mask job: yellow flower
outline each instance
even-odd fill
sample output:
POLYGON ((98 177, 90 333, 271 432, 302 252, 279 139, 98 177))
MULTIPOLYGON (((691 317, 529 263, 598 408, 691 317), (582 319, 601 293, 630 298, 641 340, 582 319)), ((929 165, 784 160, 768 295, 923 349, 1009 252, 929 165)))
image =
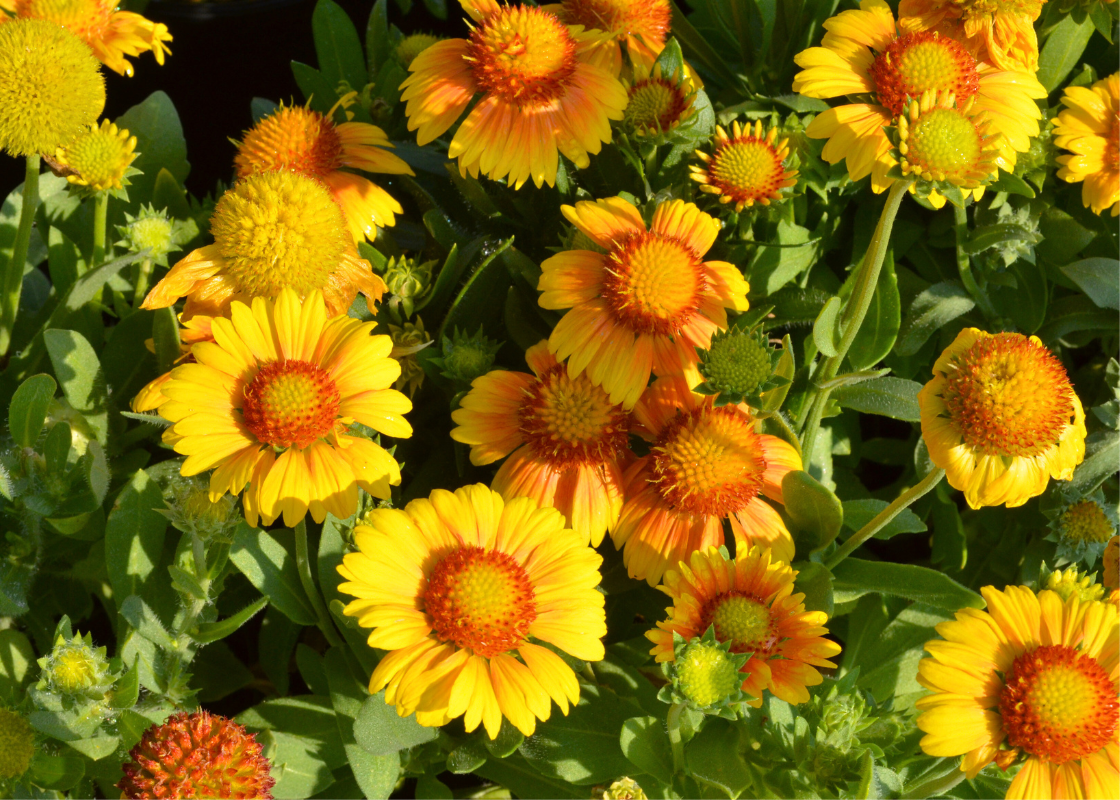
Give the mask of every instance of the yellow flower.
POLYGON ((404 509, 376 509, 353 533, 359 552, 346 555, 338 571, 346 579, 339 591, 356 596, 344 609, 364 627, 373 628, 368 640, 369 646, 390 651, 379 663, 370 679, 371 694, 386 689, 385 699, 402 717, 415 713, 417 723, 439 727, 462 715, 468 733, 482 724, 490 738, 497 738, 504 717, 526 736, 533 734, 537 720, 549 719, 552 699, 564 714, 579 700, 579 685, 574 673, 557 654, 530 639, 551 645, 579 659, 596 662, 604 657, 602 638, 606 633, 603 595, 597 589, 601 557, 567 528, 560 513, 523 497, 505 503, 499 494, 478 483, 452 492, 436 489, 429 499, 412 500, 404 509))
MULTIPOLYGON (((118 10, 118 0, 0 0, 0 7, 20 18, 48 20, 66 28, 87 43, 101 62, 118 74, 133 76, 133 66, 124 56, 135 56, 150 50, 160 65, 164 64, 164 56, 171 53, 166 43, 173 40, 165 24, 153 22, 136 13, 118 10)), ((0 24, 6 19, 0 14, 0 24)))
POLYGON ((638 209, 621 196, 560 207, 566 219, 607 252, 568 249, 542 262, 539 305, 552 310, 569 309, 552 332, 548 346, 560 361, 567 359, 570 376, 587 371, 593 384, 604 387, 613 402, 631 409, 649 382, 650 374, 688 376, 692 385, 700 382, 696 347, 707 348, 715 331, 727 328, 726 308, 746 312, 748 284, 735 266, 726 262, 701 260, 714 243, 721 224, 695 205, 678 200, 659 204, 648 229, 638 209))
POLYGON ((642 64, 635 68, 633 80, 628 85, 628 103, 624 111, 624 124, 633 130, 636 135, 642 137, 653 137, 671 131, 695 115, 694 105, 696 90, 691 80, 685 75, 680 75, 676 81, 671 81, 663 76, 659 63, 651 70, 642 64))
POLYGON ((1070 155, 1059 156, 1057 160, 1061 167, 1058 172, 1059 177, 1071 183, 1083 181, 1082 204, 1099 214, 1110 208, 1112 216, 1120 215, 1120 72, 1094 83, 1091 88, 1067 87, 1061 102, 1066 106, 1053 121, 1056 145, 1070 151, 1070 155))
POLYGON ((630 576, 655 586, 665 572, 697 550, 725 544, 724 521, 728 523, 740 551, 756 544, 772 549, 775 560, 790 562, 794 556, 794 542, 779 513, 764 498, 783 503, 782 479, 789 471, 803 468, 801 460, 792 446, 772 435, 755 433, 755 420, 745 404, 714 406, 714 397, 694 394, 682 378, 661 378, 648 389, 633 411, 641 433, 651 441, 650 454, 635 461, 624 473, 626 503, 611 534, 630 576))
POLYGON ((772 561, 770 550, 752 546, 731 559, 713 546, 696 552, 665 575, 665 584, 657 587, 671 598, 674 605, 666 610, 670 617, 645 634, 655 645, 650 652, 658 663, 674 661, 674 633, 692 641, 714 625, 716 640, 731 643, 730 652, 752 654, 741 669, 743 692, 749 696, 748 704, 760 707, 765 689, 788 703, 804 703, 810 699, 806 688, 823 682, 817 667, 836 667, 829 659, 841 653, 840 645, 825 638, 827 615, 819 611, 805 611, 803 594, 794 592, 794 580, 798 573, 786 564, 772 561))
POLYGON ((393 147, 382 129, 367 123, 356 122, 334 123, 331 117, 302 106, 282 107, 261 120, 244 135, 234 162, 239 178, 274 170, 291 170, 324 183, 342 208, 354 239, 375 238, 377 227, 394 226, 395 214, 404 213, 400 204, 383 189, 365 178, 342 169, 346 167, 377 173, 413 175, 413 171, 403 160, 384 149, 393 147))
POLYGON ((790 153, 786 138, 777 142, 778 128, 772 127, 764 135, 761 121, 757 121, 753 127, 748 123, 744 128, 737 121, 732 123, 730 137, 722 127, 716 126, 714 144, 711 155, 697 149, 696 154, 704 165, 690 165, 691 179, 700 184, 700 191, 718 196, 720 204, 734 204, 736 213, 757 203, 767 205, 781 198, 784 189, 796 185, 797 170, 787 170, 784 164, 790 153))
POLYGON ((922 433, 933 463, 946 471, 949 484, 962 492, 971 508, 996 505, 1018 506, 1044 491, 1051 477, 1057 480, 1070 480, 1075 466, 1083 461, 1086 431, 1083 408, 1060 361, 1035 338, 1015 333, 990 334, 966 327, 937 360, 933 368, 934 377, 919 393, 922 433))
POLYGON ((127 129, 118 129, 115 123, 103 119, 100 126, 93 125, 86 131, 78 135, 66 146, 58 149, 56 155, 59 163, 74 172, 66 177, 70 183, 97 191, 121 188, 126 173, 137 155, 135 148, 137 140, 127 129))
POLYGON ((499 469, 491 486, 508 500, 522 496, 532 498, 539 506, 556 508, 584 542, 597 547, 617 522, 623 501, 623 469, 628 454, 629 416, 584 374, 572 378, 541 341, 526 352, 526 360, 534 374, 497 370, 475 379, 452 418, 458 425, 450 434, 454 440, 471 445, 470 461, 476 465, 488 465, 514 452, 499 469))
POLYGON ((906 31, 935 31, 962 42, 973 56, 1003 69, 1020 69, 1034 72, 1038 66, 1038 45, 1034 25, 1046 0, 901 0, 899 7, 900 26, 906 31))
POLYGON ((250 306, 235 301, 230 308, 231 317, 212 320, 214 341, 195 343, 190 352, 196 362, 175 367, 161 391, 169 399, 158 407, 160 415, 174 424, 164 432, 164 441, 186 457, 180 472, 187 477, 211 469, 210 498, 215 502, 227 491, 234 496, 242 491, 245 516, 250 525, 271 524, 280 514, 289 528, 299 522, 308 511, 318 523, 329 513, 344 519, 356 509, 359 487, 384 500, 400 479, 399 466, 381 446, 347 431, 355 421, 389 437, 407 438, 413 431, 402 415, 411 409, 410 400, 390 387, 400 373, 399 365, 388 356, 392 346, 388 336, 370 336, 375 325, 341 315, 329 319, 321 293, 313 291, 302 303, 294 290, 285 287, 274 302, 257 297, 250 306))
POLYGON ((316 180, 288 170, 255 174, 237 181, 218 201, 210 223, 214 244, 197 249, 178 262, 145 298, 142 309, 166 308, 187 295, 184 320, 197 314, 224 316, 233 301, 249 302, 256 297, 275 297, 283 287, 293 288, 301 298, 316 290, 322 291, 330 316, 346 313, 359 291, 372 301, 379 300, 386 287, 367 261, 359 257, 341 209, 327 188, 316 180))
POLYGON ((17 157, 39 154, 54 155, 58 147, 65 145, 83 129, 95 124, 105 105, 104 81, 98 62, 87 45, 66 30, 50 22, 39 20, 13 20, 0 25, 0 128, 0 148, 17 157))
POLYGON ((1075 594, 1064 602, 1053 590, 1034 593, 1026 587, 1008 587, 1003 592, 990 586, 981 589, 989 610, 962 609, 954 619, 936 626, 941 638, 925 644, 930 656, 919 663, 918 682, 934 693, 918 701, 918 727, 926 733, 920 744, 927 754, 939 757, 963 756, 960 769, 971 778, 992 761, 1004 769, 1021 760, 1025 761, 1006 794, 1008 798, 1114 798, 1118 779, 1118 624, 1117 607, 1113 602, 1083 601, 1075 594))
POLYGON ((670 31, 672 10, 669 0, 563 0, 559 4, 544 6, 546 10, 553 12, 564 22, 570 25, 579 25, 586 29, 607 32, 611 37, 592 51, 594 61, 617 75, 622 67, 622 44, 633 65, 649 69, 663 48, 670 31))
POLYGON ((602 144, 611 140, 610 120, 621 120, 627 100, 626 91, 612 73, 587 61, 587 49, 600 38, 563 24, 555 15, 533 6, 501 6, 494 0, 459 0, 476 23, 468 39, 449 39, 432 45, 415 58, 409 68, 412 74, 402 84, 409 130, 418 130, 417 141, 423 146, 446 132, 468 107, 477 92, 483 95, 457 130, 450 144, 449 158, 458 159, 461 173, 506 180, 517 189, 531 178, 536 186, 554 185, 559 151, 581 169, 590 165, 589 154, 599 153, 602 144))
POLYGON ((845 11, 823 23, 827 32, 820 47, 811 47, 795 56, 795 62, 804 69, 795 76, 793 89, 806 96, 825 99, 851 95, 869 96, 868 100, 840 105, 818 115, 805 130, 811 138, 828 138, 821 156, 830 164, 845 159, 852 181, 870 175, 873 191, 882 192, 894 181, 886 175, 895 162, 885 128, 910 109, 910 100, 927 91, 951 91, 962 106, 971 100, 976 112, 987 112, 993 133, 999 134, 999 150, 1008 170, 1014 166, 1016 152, 1027 152, 1031 137, 1038 135, 1041 114, 1034 100, 1047 94, 1032 73, 1019 69, 1002 70, 977 61, 958 41, 932 31, 900 32, 885 0, 862 0, 860 9, 845 11))
POLYGON ((417 56, 429 47, 442 40, 443 37, 422 33, 417 33, 406 36, 400 40, 396 46, 394 54, 399 63, 407 70, 417 56))

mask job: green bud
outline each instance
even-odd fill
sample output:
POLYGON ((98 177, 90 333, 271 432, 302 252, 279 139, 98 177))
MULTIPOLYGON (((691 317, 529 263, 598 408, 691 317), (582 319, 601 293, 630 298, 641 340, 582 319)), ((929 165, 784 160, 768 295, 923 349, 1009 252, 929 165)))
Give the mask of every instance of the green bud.
POLYGON ((184 533, 197 535, 204 541, 231 542, 234 532, 242 520, 242 516, 237 510, 235 497, 225 494, 215 502, 210 499, 208 482, 203 478, 174 475, 164 492, 164 499, 168 509, 160 510, 176 529, 184 533))
POLYGON ((168 254, 179 250, 199 233, 197 225, 193 220, 185 221, 170 219, 164 209, 156 210, 150 205, 142 206, 137 216, 126 213, 126 224, 117 226, 117 230, 123 238, 117 244, 135 253, 150 249, 150 257, 154 263, 166 266, 168 254))
POLYGON ((1097 573, 1081 574, 1076 566, 1071 566, 1064 570, 1059 570, 1043 575, 1040 585, 1043 589, 1054 591, 1061 597, 1063 602, 1076 595, 1082 602, 1099 601, 1104 595, 1106 589, 1095 581, 1097 573))
POLYGON ((62 635, 58 636, 50 653, 37 661, 42 671, 37 688, 74 699, 101 700, 110 689, 114 681, 104 647, 94 649, 91 634, 75 634, 69 639, 62 635))
POLYGON ((1088 568, 1093 568, 1102 556, 1107 542, 1117 533, 1117 515, 1115 507, 1106 500, 1102 491, 1098 489, 1090 495, 1074 502, 1043 508, 1044 513, 1051 518, 1050 531, 1045 538, 1058 544, 1055 555, 1057 564, 1082 563, 1088 568))
POLYGON ((0 708, 0 778, 17 778, 25 773, 35 752, 34 739, 34 732, 28 721, 22 715, 10 710, 0 708))
POLYGON ((503 343, 485 338, 481 326, 476 334, 469 336, 455 329, 452 339, 443 338, 443 354, 441 358, 433 359, 433 363, 442 368, 442 374, 454 381, 469 384, 476 378, 487 373, 493 364, 497 353, 503 343))
POLYGON ((705 381, 695 389, 700 393, 718 396, 717 405, 745 402, 755 406, 759 404, 758 395, 768 388, 773 374, 773 353, 761 331, 747 331, 734 328, 713 335, 709 350, 697 349, 700 359, 699 370, 705 381))
POLYGON ((640 785, 630 777, 624 777, 613 782, 601 795, 602 800, 647 800, 647 796, 640 785))
POLYGON ((407 69, 418 55, 437 42, 442 41, 442 37, 424 33, 416 33, 404 37, 398 43, 394 52, 396 59, 401 66, 407 69))
POLYGON ((740 654, 730 652, 731 641, 721 642, 716 639, 715 626, 711 625, 702 637, 686 640, 678 634, 674 635, 674 661, 662 664, 662 671, 671 683, 660 691, 658 698, 665 702, 688 704, 691 708, 711 714, 732 718, 736 716, 735 706, 745 698, 741 688, 743 680, 749 676, 741 671, 750 657, 749 653, 740 654))
POLYGON ((393 344, 391 356, 397 360, 401 368, 401 373, 393 387, 413 397, 422 384, 425 376, 416 355, 433 341, 424 328, 422 319, 417 317, 415 323, 405 323, 401 326, 389 325, 390 334, 393 344))
POLYGON ((411 316, 414 311, 416 300, 422 297, 430 290, 432 279, 432 271, 436 261, 420 263, 413 259, 404 257, 389 260, 385 268, 384 277, 388 290, 394 296, 390 302, 401 304, 405 317, 411 316))

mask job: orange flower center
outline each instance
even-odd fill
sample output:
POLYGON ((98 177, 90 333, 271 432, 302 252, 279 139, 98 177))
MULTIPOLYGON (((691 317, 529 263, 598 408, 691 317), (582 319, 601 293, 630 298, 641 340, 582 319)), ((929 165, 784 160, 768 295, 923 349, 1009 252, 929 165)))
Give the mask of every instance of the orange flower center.
POLYGON ((1003 333, 977 340, 969 349, 955 358, 948 369, 943 396, 951 419, 956 429, 971 448, 984 454, 1016 457, 1037 455, 1056 443, 1073 414, 1073 392, 1062 364, 1049 351, 1020 334, 1003 333))
POLYGON ((713 153, 709 165, 709 184, 720 189, 720 194, 735 202, 751 203, 764 198, 769 199, 776 198, 785 175, 782 158, 771 143, 762 138, 747 134, 727 141, 719 145, 713 153))
POLYGON ((529 628, 537 616, 534 590, 526 572, 510 555, 473 546, 462 546, 444 557, 430 573, 423 599, 425 610, 439 639, 488 658, 515 649, 526 640, 529 628))
POLYGON ((74 34, 88 43, 94 40, 101 39, 111 16, 116 10, 117 0, 17 0, 15 7, 16 15, 21 18, 40 19, 50 21, 68 29, 74 34))
POLYGON ((1009 744, 1051 763, 1060 764, 1085 757, 1099 751, 1116 736, 1120 714, 1116 688, 1103 667, 1093 658, 1067 646, 1044 646, 1016 657, 1000 695, 999 710, 1009 744))
POLYGON ((759 437, 753 430, 753 419, 738 408, 729 405, 721 407, 705 407, 677 417, 662 434, 652 451, 654 479, 661 496, 671 506, 686 513, 725 516, 742 510, 761 491, 763 474, 767 467, 759 437))
POLYGON ((619 405, 612 404, 604 389, 593 385, 584 373, 572 379, 564 365, 557 365, 545 372, 531 387, 519 410, 520 430, 533 449, 536 456, 558 468, 579 464, 596 465, 615 458, 628 444, 628 416, 619 405))
POLYGON ((338 169, 342 164, 342 143, 333 123, 320 113, 304 107, 283 107, 262 120, 247 133, 234 160, 238 177, 279 169, 289 169, 311 177, 322 178, 338 169))
POLYGON ((340 395, 337 387, 329 375, 319 365, 297 360, 271 362, 261 369, 245 389, 242 409, 245 426, 263 443, 281 448, 297 447, 302 450, 318 439, 326 437, 335 427, 340 404, 340 395))
POLYGON ((684 96, 677 86, 661 78, 650 78, 636 83, 628 90, 629 101, 624 111, 624 121, 635 128, 647 128, 663 131, 667 130, 680 121, 689 106, 688 98, 684 96))
POLYGON ((768 605, 755 595, 739 591, 730 591, 716 595, 705 603, 700 614, 700 629, 705 632, 709 626, 714 625, 716 638, 722 642, 731 642, 730 650, 734 653, 752 652, 761 657, 773 655, 780 639, 777 628, 768 605))
POLYGON ((640 35, 647 46, 657 51, 663 49, 671 24, 671 8, 668 0, 562 0, 563 17, 568 23, 623 35, 640 35))
POLYGON ((621 247, 611 251, 603 284, 603 296, 619 323, 636 333, 668 335, 677 332, 699 309, 701 293, 707 288, 701 262, 693 251, 678 240, 652 233, 643 233, 632 237, 621 247))
POLYGON ((901 115, 907 106, 907 98, 919 98, 924 91, 951 90, 962 104, 977 93, 978 77, 975 59, 957 42, 933 32, 924 31, 905 35, 896 39, 878 55, 869 70, 878 102, 890 110, 893 116, 901 115))
POLYGON ((554 15, 535 7, 502 6, 498 12, 488 15, 471 33, 468 42, 466 59, 481 90, 518 106, 531 108, 546 105, 563 95, 576 67, 575 43, 567 27, 554 15))

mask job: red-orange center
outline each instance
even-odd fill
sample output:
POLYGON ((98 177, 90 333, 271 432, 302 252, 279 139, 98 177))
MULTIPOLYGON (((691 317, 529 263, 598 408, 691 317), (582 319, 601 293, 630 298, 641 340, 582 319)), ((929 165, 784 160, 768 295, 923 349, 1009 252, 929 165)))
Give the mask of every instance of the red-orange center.
POLYGON ((554 15, 536 7, 520 6, 501 6, 500 10, 486 17, 472 31, 468 40, 466 59, 475 80, 481 90, 522 108, 534 108, 552 103, 563 95, 576 69, 575 44, 567 26, 554 15))
POLYGON ((565 365, 556 365, 545 372, 530 387, 519 409, 520 431, 537 456, 558 468, 576 465, 597 465, 613 459, 626 448, 628 440, 629 417, 620 405, 612 404, 603 389, 592 384, 585 372, 572 379, 565 365))
POLYGON ((282 108, 262 120, 246 134, 235 158, 238 177, 279 169, 289 169, 311 177, 322 178, 342 167, 342 143, 334 124, 320 113, 300 106, 282 108))
POLYGON ((431 571, 423 597, 424 608, 439 639, 488 658, 517 648, 527 640, 529 628, 537 617, 535 594, 526 570, 508 554, 472 546, 461 546, 444 557, 431 571))
POLYGON ((659 52, 663 47, 671 26, 671 7, 668 0, 562 0, 562 17, 568 23, 619 34, 640 35, 647 46, 659 52))
POLYGON ((1117 688, 1103 668, 1095 659, 1068 646, 1044 646, 1019 656, 1013 663, 1000 695, 999 709, 1008 743, 1048 762, 1060 764, 1098 752, 1116 736, 1120 706, 1117 700, 1117 688))
POLYGON ((962 104, 978 92, 978 76, 975 59, 958 42, 934 32, 922 31, 901 36, 890 43, 887 48, 877 55, 868 72, 874 84, 877 101, 895 116, 902 114, 909 98, 919 98, 924 91, 949 90, 955 93, 958 103, 962 104))
POLYGON ((702 262, 688 246, 674 238, 648 232, 632 236, 626 243, 610 252, 603 284, 602 295, 618 322, 636 333, 670 335, 678 332, 699 310, 702 294, 707 288, 702 262))
POLYGON ((317 365, 297 360, 286 360, 266 364, 245 388, 242 411, 245 425, 262 443, 281 448, 295 447, 301 449, 326 436, 334 430, 340 405, 340 395, 336 385, 327 372, 317 365))

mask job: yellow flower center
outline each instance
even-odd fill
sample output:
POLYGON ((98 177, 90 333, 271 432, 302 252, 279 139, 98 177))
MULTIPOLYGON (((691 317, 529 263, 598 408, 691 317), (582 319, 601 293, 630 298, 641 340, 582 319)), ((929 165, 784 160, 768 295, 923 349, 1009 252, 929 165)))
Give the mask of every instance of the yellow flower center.
POLYGON ((753 430, 753 419, 736 406, 704 407, 685 415, 679 415, 666 429, 652 449, 654 478, 659 492, 667 504, 685 513, 724 516, 743 510, 761 491, 763 474, 767 467, 759 437, 753 430))
POLYGON ((680 689, 685 696, 699 707, 706 708, 722 701, 729 697, 740 685, 742 678, 732 659, 725 650, 717 646, 702 642, 694 642, 685 649, 677 663, 676 674, 680 689))
POLYGON ((972 97, 978 90, 978 76, 975 59, 957 41, 926 31, 904 35, 894 40, 877 57, 868 71, 874 85, 877 100, 895 116, 900 115, 908 105, 908 99, 920 97, 926 91, 952 91, 962 103, 972 97))
POLYGON ((102 38, 112 14, 116 11, 117 0, 16 0, 15 7, 17 17, 48 20, 64 27, 87 42, 102 38))
POLYGON ((983 152, 983 140, 973 121, 956 108, 936 107, 924 113, 909 127, 905 157, 914 170, 923 175, 931 175, 937 180, 947 180, 954 182, 965 180, 982 160, 983 152))
POLYGON ((1082 758, 1099 751, 1116 736, 1120 711, 1115 687, 1103 667, 1093 658, 1067 646, 1043 646, 1015 658, 1000 695, 999 709, 1008 743, 1048 762, 1059 764, 1082 758))
POLYGON ((668 0, 562 0, 562 17, 567 23, 581 25, 589 29, 596 29, 623 35, 640 35, 647 46, 659 52, 663 47, 671 25, 671 8, 668 0))
POLYGON ((254 296, 274 297, 286 285, 302 296, 325 286, 330 275, 337 270, 341 259, 353 245, 340 208, 328 190, 317 181, 292 172, 278 171, 253 175, 239 181, 219 199, 211 221, 211 231, 218 249, 226 263, 225 270, 237 291, 254 296))
POLYGON ((619 405, 612 404, 606 392, 591 383, 585 372, 572 379, 564 365, 557 365, 545 372, 529 389, 519 411, 522 434, 532 447, 536 456, 558 468, 578 464, 590 465, 603 463, 616 457, 628 444, 628 416, 619 405))
POLYGON ((65 148, 63 157, 66 165, 77 174, 68 177, 70 182, 88 186, 96 191, 121 187, 124 174, 136 157, 135 149, 136 139, 130 136, 127 130, 118 130, 116 125, 104 120, 100 127, 94 126, 88 131, 78 136, 65 148))
POLYGON ((1064 538, 1078 542, 1086 542, 1102 544, 1108 541, 1114 533, 1114 527, 1111 521, 1098 503, 1092 500, 1082 500, 1069 507, 1063 515, 1061 521, 1061 532, 1064 538))
POLYGON ((576 68, 575 43, 567 27, 554 15, 536 7, 516 6, 501 6, 500 10, 486 17, 471 33, 468 42, 466 59, 481 90, 520 107, 532 108, 548 104, 563 94, 576 68))
POLYGON ((678 331, 699 309, 701 293, 707 288, 701 262, 690 248, 675 239, 651 233, 645 233, 633 237, 623 246, 612 251, 603 283, 603 296, 618 322, 636 333, 652 333, 668 335, 678 331))
POLYGON ((756 596, 738 591, 731 591, 716 595, 705 603, 700 615, 700 627, 705 630, 711 625, 715 626, 716 638, 722 642, 731 642, 730 651, 736 653, 752 652, 760 656, 772 655, 780 638, 768 605, 756 596))
POLYGON ((238 177, 279 169, 289 169, 311 177, 322 178, 338 169, 342 164, 342 143, 333 123, 318 112, 301 106, 281 108, 260 121, 246 134, 235 159, 238 177))
POLYGON ((473 546, 462 546, 445 556, 431 571, 423 597, 424 608, 439 639, 488 658, 517 648, 527 639, 529 627, 537 617, 535 594, 527 573, 510 555, 473 546))
POLYGON ((242 411, 245 425, 260 442, 280 448, 305 448, 315 441, 325 437, 335 429, 340 402, 340 394, 333 380, 319 365, 297 360, 271 362, 263 367, 244 390, 242 411))
POLYGON ((99 679, 94 668, 96 654, 83 647, 74 647, 61 652, 52 660, 50 673, 52 681, 63 691, 76 691, 89 687, 99 679))
POLYGON ((19 777, 26 771, 35 752, 33 731, 29 723, 21 714, 5 709, 0 709, 0 778, 9 779, 19 777))
POLYGON ((404 37, 398 44, 395 50, 396 59, 407 69, 415 58, 426 49, 441 40, 441 38, 430 34, 418 33, 404 37))
POLYGON ((647 128, 657 131, 667 130, 679 121, 689 105, 687 99, 676 86, 661 78, 650 78, 636 83, 629 89, 628 105, 624 111, 624 121, 633 127, 640 129, 647 128))
POLYGON ((776 198, 785 174, 783 167, 783 158, 769 141, 752 135, 743 135, 720 144, 712 154, 709 164, 709 182, 720 189, 720 194, 735 202, 753 203, 763 198, 776 198))
POLYGON ((971 449, 984 454, 1016 457, 1037 455, 1055 444, 1073 415, 1073 391, 1063 366, 1049 351, 1020 334, 1003 333, 978 339, 968 350, 955 357, 949 367, 942 395, 953 425, 971 449))

